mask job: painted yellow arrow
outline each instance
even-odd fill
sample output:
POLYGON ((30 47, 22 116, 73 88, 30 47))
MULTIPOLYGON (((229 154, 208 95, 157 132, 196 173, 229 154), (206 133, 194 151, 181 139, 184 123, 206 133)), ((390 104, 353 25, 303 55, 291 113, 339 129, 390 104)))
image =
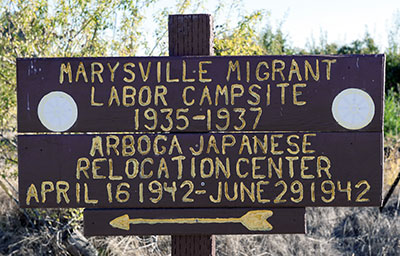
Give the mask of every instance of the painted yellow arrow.
POLYGON ((273 229, 272 225, 266 220, 273 215, 273 212, 269 210, 256 210, 248 212, 244 215, 239 218, 181 218, 159 219, 150 219, 140 218, 130 219, 128 214, 123 215, 112 220, 109 223, 112 227, 125 230, 130 230, 130 224, 161 224, 165 223, 176 224, 189 224, 212 223, 240 223, 244 226, 249 230, 254 231, 269 231, 273 229))

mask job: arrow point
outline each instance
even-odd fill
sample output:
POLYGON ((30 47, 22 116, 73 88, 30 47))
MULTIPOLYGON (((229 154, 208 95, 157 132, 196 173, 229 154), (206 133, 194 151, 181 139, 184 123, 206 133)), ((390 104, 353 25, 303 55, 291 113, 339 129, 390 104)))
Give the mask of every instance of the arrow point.
POLYGON ((124 230, 129 230, 130 228, 130 222, 129 215, 127 214, 125 214, 110 221, 109 223, 112 227, 124 230))
POLYGON ((254 211, 250 211, 241 217, 241 221, 244 226, 249 230, 256 231, 271 231, 274 227, 266 220, 274 214, 271 210, 252 210, 254 211))

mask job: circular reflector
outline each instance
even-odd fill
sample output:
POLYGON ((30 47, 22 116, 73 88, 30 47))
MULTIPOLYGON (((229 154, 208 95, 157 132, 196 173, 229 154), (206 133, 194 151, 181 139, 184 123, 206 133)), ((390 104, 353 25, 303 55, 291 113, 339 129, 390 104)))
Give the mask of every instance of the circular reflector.
POLYGON ((347 129, 354 130, 360 129, 365 127, 372 121, 375 111, 375 106, 373 101, 369 94, 364 91, 360 89, 354 88, 350 88, 344 90, 337 95, 334 100, 332 104, 332 113, 335 120, 343 127, 347 129))
POLYGON ((71 96, 64 92, 58 91, 54 91, 45 95, 40 101, 38 107, 38 117, 41 122, 48 130, 56 132, 62 132, 66 131, 73 126, 77 119, 78 113, 77 105, 74 100, 71 96))

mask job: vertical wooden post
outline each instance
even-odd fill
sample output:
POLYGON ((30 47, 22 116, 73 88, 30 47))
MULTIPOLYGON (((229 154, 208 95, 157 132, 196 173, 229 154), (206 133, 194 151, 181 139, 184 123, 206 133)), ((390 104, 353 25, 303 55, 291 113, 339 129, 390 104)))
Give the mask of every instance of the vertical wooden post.
MULTIPOLYGON (((169 39, 169 56, 213 55, 213 25, 211 15, 207 14, 194 14, 190 15, 170 15, 168 23, 169 39)), ((172 256, 215 256, 215 235, 172 235, 172 256)))
POLYGON ((193 14, 191 15, 170 15, 168 23, 169 39, 169 56, 197 56, 201 55, 205 56, 214 54, 213 47, 213 24, 211 15, 207 14, 193 14))

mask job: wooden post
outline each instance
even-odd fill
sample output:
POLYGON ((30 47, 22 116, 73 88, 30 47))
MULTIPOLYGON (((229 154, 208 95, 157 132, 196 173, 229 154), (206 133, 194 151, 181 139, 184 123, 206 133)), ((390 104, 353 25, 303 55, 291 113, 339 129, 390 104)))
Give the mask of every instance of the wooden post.
MULTIPOLYGON (((211 15, 207 14, 194 14, 190 15, 170 15, 168 23, 169 39, 169 55, 174 56, 213 55, 213 25, 211 15)), ((194 256, 215 256, 215 235, 172 235, 172 256, 185 256, 189 255, 194 256)))

